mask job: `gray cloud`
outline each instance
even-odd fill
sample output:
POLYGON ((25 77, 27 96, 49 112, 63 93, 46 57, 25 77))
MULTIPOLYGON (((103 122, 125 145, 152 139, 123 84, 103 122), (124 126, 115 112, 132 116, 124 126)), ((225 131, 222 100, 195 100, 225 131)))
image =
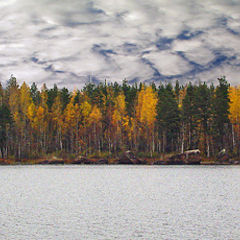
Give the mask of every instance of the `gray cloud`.
POLYGON ((237 84, 240 67, 240 2, 232 0, 206 0, 201 2, 196 0, 175 0, 171 1, 159 0, 127 0, 115 1, 95 0, 91 1, 65 0, 61 1, 53 0, 34 1, 30 0, 0 0, 0 35, 0 64, 1 68, 0 81, 5 82, 11 74, 15 75, 20 82, 25 81, 30 84, 34 81, 40 85, 44 82, 51 87, 54 83, 72 88, 81 86, 90 79, 97 81, 121 81, 125 78, 131 82, 136 81, 174 81, 178 78, 182 83, 191 80, 212 82, 222 75, 226 75, 231 83, 237 84))

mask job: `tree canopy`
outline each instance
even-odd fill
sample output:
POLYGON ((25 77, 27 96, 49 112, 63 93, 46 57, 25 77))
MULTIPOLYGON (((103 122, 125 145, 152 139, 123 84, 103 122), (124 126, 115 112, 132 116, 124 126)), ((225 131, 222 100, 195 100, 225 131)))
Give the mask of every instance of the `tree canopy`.
POLYGON ((30 87, 24 82, 19 86, 15 77, 11 76, 5 89, 0 83, 0 143, 1 157, 12 157, 20 159, 40 157, 50 153, 56 153, 78 155, 86 155, 107 153, 111 155, 116 155, 127 149, 152 155, 173 152, 180 152, 198 147, 206 157, 215 156, 219 150, 224 148, 235 154, 239 154, 240 136, 240 111, 239 107, 240 97, 239 87, 230 87, 225 77, 219 78, 217 86, 209 85, 205 83, 180 85, 178 81, 174 87, 170 84, 156 86, 155 84, 146 85, 142 83, 130 85, 125 79, 122 84, 114 83, 86 84, 83 89, 70 91, 66 88, 59 89, 57 85, 50 89, 44 84, 39 90, 35 82, 30 87))

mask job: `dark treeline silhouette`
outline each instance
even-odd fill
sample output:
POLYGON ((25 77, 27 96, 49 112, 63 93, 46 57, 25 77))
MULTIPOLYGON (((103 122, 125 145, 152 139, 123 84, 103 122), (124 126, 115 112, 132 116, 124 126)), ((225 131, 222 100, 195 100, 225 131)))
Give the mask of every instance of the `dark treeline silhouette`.
POLYGON ((44 83, 40 91, 34 82, 30 87, 25 83, 19 86, 15 77, 11 76, 5 89, 0 83, 0 154, 1 158, 29 159, 40 158, 49 154, 63 155, 73 157, 78 155, 91 156, 115 156, 128 149, 140 155, 153 156, 166 153, 177 152, 193 149, 200 149, 203 156, 208 157, 214 157, 221 149, 225 149, 234 156, 239 156, 239 120, 237 109, 239 98, 238 88, 231 88, 224 76, 218 79, 218 86, 209 86, 205 83, 180 85, 178 80, 174 86, 168 84, 157 86, 153 83, 147 86, 142 83, 130 85, 124 80, 122 84, 114 83, 86 84, 82 90, 75 90, 71 93, 67 88, 58 89, 57 84, 49 90, 44 83))

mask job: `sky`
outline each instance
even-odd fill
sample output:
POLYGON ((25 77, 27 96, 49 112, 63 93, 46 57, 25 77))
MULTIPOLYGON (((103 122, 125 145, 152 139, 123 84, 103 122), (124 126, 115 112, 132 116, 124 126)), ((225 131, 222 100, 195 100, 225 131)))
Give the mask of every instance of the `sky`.
POLYGON ((20 83, 24 81, 31 85, 34 81, 40 87, 44 82, 51 88, 55 82, 59 87, 80 88, 88 81, 97 83, 106 79, 109 83, 116 81, 121 83, 124 78, 130 83, 137 82, 174 82, 178 80, 183 84, 190 81, 199 82, 215 83, 218 77, 225 75, 228 81, 234 85, 240 83, 240 0, 234 0, 128 0, 39 0, 0 0, 0 80, 4 85, 12 73, 20 83))

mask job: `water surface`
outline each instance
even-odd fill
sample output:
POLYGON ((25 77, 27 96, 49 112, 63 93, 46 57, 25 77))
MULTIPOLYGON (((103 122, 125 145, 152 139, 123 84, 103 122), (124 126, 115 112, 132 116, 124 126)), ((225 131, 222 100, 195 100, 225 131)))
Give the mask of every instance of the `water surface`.
POLYGON ((0 239, 25 239, 68 239, 72 240, 83 239, 186 239, 192 240, 197 239, 240 239, 240 166, 121 166, 0 166, 0 239))

